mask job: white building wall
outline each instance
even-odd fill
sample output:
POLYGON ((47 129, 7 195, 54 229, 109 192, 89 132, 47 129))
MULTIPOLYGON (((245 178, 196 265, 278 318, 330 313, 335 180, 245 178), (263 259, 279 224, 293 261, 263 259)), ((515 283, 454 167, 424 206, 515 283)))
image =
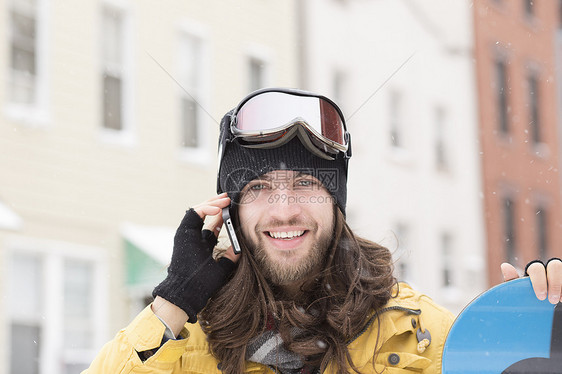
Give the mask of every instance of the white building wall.
POLYGON ((407 281, 456 313, 485 287, 483 220, 480 196, 480 171, 472 48, 472 10, 468 2, 376 1, 355 1, 315 0, 306 3, 306 57, 307 67, 304 81, 309 88, 339 97, 352 134, 353 154, 348 185, 348 221, 359 234, 388 246, 408 267, 407 281), (445 114, 443 135, 449 168, 443 171, 435 166, 435 140, 437 136, 435 113, 437 107, 442 108, 445 114), (394 93, 399 93, 402 102, 397 114, 405 130, 401 149, 392 146, 390 135, 390 100, 394 93), (442 287, 444 257, 441 252, 441 235, 444 231, 451 235, 451 287, 442 287), (345 79, 340 93, 333 92, 332 76, 336 70, 341 70, 345 79), (408 236, 396 238, 399 224, 407 226, 408 236), (402 246, 408 246, 403 254, 402 246))
MULTIPOLYGON (((95 314, 95 351, 131 319, 131 293, 125 284, 125 259, 122 228, 125 223, 175 230, 187 208, 212 196, 216 190, 216 142, 220 118, 248 92, 248 58, 257 56, 264 61, 263 85, 297 86, 295 1, 265 2, 256 0, 189 2, 181 0, 93 0, 74 2, 38 0, 41 25, 38 29, 38 65, 41 72, 41 105, 17 106, 12 103, 10 88, 11 72, 11 0, 2 0, 0 4, 0 29, 8 31, 0 33, 0 205, 5 213, 2 217, 14 217, 17 224, 1 223, 0 228, 0 269, 10 269, 14 263, 23 269, 42 268, 43 273, 20 285, 21 290, 32 289, 45 296, 39 301, 42 306, 25 320, 7 306, 12 300, 6 293, 17 288, 16 275, 8 271, 0 271, 0 374, 9 374, 12 324, 15 320, 41 328, 41 340, 37 342, 40 374, 74 372, 91 359, 93 350, 65 349, 64 320, 60 315, 66 293, 73 292, 65 277, 80 277, 67 266, 69 259, 89 261, 95 314), (126 132, 116 133, 102 129, 102 10, 105 6, 121 13, 123 19, 124 107, 126 132), (185 70, 180 54, 182 38, 185 34, 198 38, 200 44, 198 101, 201 109, 201 149, 194 155, 181 148, 181 88, 178 84, 185 70), (48 282, 34 281, 43 276, 47 277, 48 282)), ((26 355, 32 363, 33 353, 26 355)))

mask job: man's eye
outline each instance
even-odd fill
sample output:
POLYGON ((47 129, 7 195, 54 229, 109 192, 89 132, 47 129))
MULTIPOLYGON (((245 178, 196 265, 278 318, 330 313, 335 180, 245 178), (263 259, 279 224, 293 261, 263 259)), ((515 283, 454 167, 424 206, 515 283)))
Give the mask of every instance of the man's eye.
POLYGON ((262 190, 268 187, 264 184, 255 184, 251 186, 250 185, 250 189, 256 191, 262 190))
POLYGON ((297 181, 297 183, 298 186, 306 187, 314 185, 315 183, 314 181, 307 179, 304 179, 297 181))

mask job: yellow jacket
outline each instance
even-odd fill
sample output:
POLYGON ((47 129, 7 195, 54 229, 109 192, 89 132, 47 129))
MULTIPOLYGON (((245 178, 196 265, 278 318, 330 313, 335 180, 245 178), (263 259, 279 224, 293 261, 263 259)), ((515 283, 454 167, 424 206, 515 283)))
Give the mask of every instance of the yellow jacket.
MULTIPOLYGON (((385 373, 441 373, 441 355, 446 336, 454 318, 453 314, 434 303, 430 298, 415 291, 405 284, 401 283, 398 297, 394 298, 378 313, 380 322, 375 318, 366 317, 367 323, 365 331, 349 344, 349 351, 356 367, 363 373, 380 373, 385 369, 385 373), (428 347, 418 344, 417 330, 429 332, 432 338, 428 347)), ((89 368, 82 374, 182 374, 189 373, 220 374, 218 361, 210 352, 205 336, 198 324, 187 324, 181 334, 189 338, 178 340, 169 340, 150 358, 142 362, 137 353, 156 348, 161 343, 165 328, 148 306, 133 321, 128 327, 118 333, 116 337, 104 346, 89 368)), ((248 362, 246 366, 246 373, 275 373, 272 369, 258 363, 248 362)), ((323 373, 333 373, 332 364, 323 373)))

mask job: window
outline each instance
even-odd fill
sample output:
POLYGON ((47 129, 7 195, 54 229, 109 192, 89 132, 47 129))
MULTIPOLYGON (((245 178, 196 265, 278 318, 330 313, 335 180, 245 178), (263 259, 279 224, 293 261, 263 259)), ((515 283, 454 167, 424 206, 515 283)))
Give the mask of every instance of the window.
POLYGON ((529 117, 530 131, 533 143, 536 144, 541 142, 541 138, 539 108, 539 84, 538 77, 534 74, 530 74, 528 78, 528 85, 529 103, 528 107, 529 113, 529 117))
POLYGON ((402 99, 401 95, 397 92, 393 92, 390 94, 389 111, 390 135, 390 143, 393 147, 400 148, 404 148, 403 129, 403 125, 401 116, 402 110, 402 99))
POLYGON ((523 0, 523 3, 525 14, 528 17, 533 17, 534 15, 535 10, 534 9, 534 0, 523 0))
POLYGON ((449 168, 447 150, 446 135, 445 112, 443 108, 437 108, 435 111, 435 157, 436 167, 441 170, 445 170, 449 168))
POLYGON ((48 30, 46 26, 47 18, 45 0, 8 0, 2 8, 6 11, 6 58, 6 69, 5 80, 6 100, 5 113, 12 119, 24 123, 35 125, 47 123, 49 119, 47 104, 48 100, 47 85, 47 79, 45 65, 47 61, 48 46, 46 43, 48 30))
POLYGON ((10 13, 10 34, 11 38, 10 55, 10 99, 12 103, 32 105, 36 104, 37 98, 37 65, 38 61, 37 44, 38 19, 37 4, 35 0, 28 0, 26 1, 12 1, 10 13))
POLYGON ((510 198, 504 198, 502 203, 503 219, 504 234, 505 250, 505 256, 506 262, 512 263, 516 263, 516 252, 515 219, 515 210, 514 201, 510 198))
POLYGON ((271 68, 273 61, 274 52, 269 47, 259 44, 249 43, 244 48, 245 62, 243 74, 246 80, 246 86, 248 91, 251 92, 269 86, 271 81, 271 68))
POLYGON ((402 223, 398 223, 396 226, 395 233, 398 243, 397 250, 395 256, 396 276, 399 280, 404 281, 411 280, 411 271, 409 265, 410 260, 409 258, 410 254, 409 247, 409 228, 406 224, 402 223))
POLYGON ((125 23, 124 12, 112 7, 107 6, 103 8, 102 19, 102 111, 102 124, 103 128, 113 131, 120 131, 124 130, 125 124, 125 103, 124 96, 126 91, 125 66, 125 23))
POLYGON ((265 63, 263 60, 253 57, 249 58, 249 92, 251 92, 259 89, 265 87, 265 63))
POLYGON ((496 94, 497 116, 498 131, 504 135, 509 133, 509 111, 510 111, 508 103, 508 90, 507 83, 508 81, 506 63, 502 60, 497 60, 495 63, 495 86, 496 94))
POLYGON ((454 269, 453 259, 452 236, 448 233, 443 233, 441 236, 441 247, 442 269, 442 287, 453 287, 453 267, 454 269))
POLYGON ((346 77, 345 73, 340 70, 336 70, 333 75, 332 86, 333 86, 332 90, 333 94, 332 96, 334 101, 338 104, 340 104, 344 101, 345 95, 345 87, 346 77))
POLYGON ((44 344, 42 333, 44 329, 41 307, 44 303, 44 296, 41 289, 43 277, 42 261, 38 256, 24 255, 14 255, 11 260, 9 271, 8 303, 10 311, 11 321, 9 325, 10 345, 10 367, 13 373, 39 374, 39 362, 40 352, 43 348, 44 344))
POLYGON ((104 304, 103 280, 100 261, 93 258, 80 258, 55 252, 18 250, 9 253, 6 265, 8 270, 6 304, 9 308, 7 312, 8 354, 9 359, 7 372, 15 374, 46 374, 55 372, 65 374, 77 373, 86 369, 106 338, 100 330, 103 325, 99 306, 104 304))
POLYGON ((94 267, 92 262, 78 259, 64 259, 63 293, 64 301, 64 348, 69 349, 87 349, 94 346, 92 326, 93 314, 93 291, 94 267))
POLYGON ((538 249, 538 258, 544 260, 548 260, 548 230, 547 226, 548 222, 548 212, 544 206, 541 206, 536 209, 535 213, 536 221, 535 227, 537 245, 538 249))
POLYGON ((202 100, 202 83, 201 79, 202 75, 202 42, 200 38, 183 32, 181 39, 180 54, 180 82, 181 88, 180 92, 181 112, 180 120, 181 136, 181 147, 189 149, 194 149, 202 147, 202 122, 204 113, 201 106, 202 100))
POLYGON ((562 0, 558 0, 558 29, 560 30, 562 27, 562 0))

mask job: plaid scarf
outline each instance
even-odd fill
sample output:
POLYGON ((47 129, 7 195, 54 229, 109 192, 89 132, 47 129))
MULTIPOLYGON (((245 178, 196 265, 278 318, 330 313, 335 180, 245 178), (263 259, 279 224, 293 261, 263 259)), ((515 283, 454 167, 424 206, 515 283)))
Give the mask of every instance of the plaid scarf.
MULTIPOLYGON (((296 353, 286 349, 280 334, 277 330, 275 321, 272 316, 268 316, 265 332, 250 341, 247 348, 246 360, 263 364, 276 369, 280 374, 311 374, 315 372, 315 368, 304 364, 301 356, 296 353)), ((296 336, 302 330, 294 326, 290 331, 292 336, 296 336)))

